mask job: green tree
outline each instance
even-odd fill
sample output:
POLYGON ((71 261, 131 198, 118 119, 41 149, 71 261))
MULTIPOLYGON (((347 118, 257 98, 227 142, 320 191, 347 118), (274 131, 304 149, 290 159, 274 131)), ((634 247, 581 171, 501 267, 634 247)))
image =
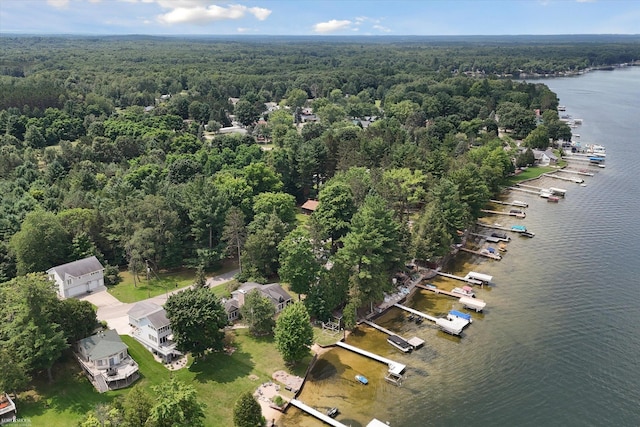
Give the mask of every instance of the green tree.
POLYGON ((524 140, 525 146, 529 148, 545 150, 549 145, 549 134, 547 126, 543 125, 539 125, 528 134, 524 140))
POLYGON ((278 246, 280 266, 278 273, 281 280, 289 284, 293 292, 300 294, 307 294, 311 285, 317 281, 321 266, 317 260, 314 251, 314 246, 306 227, 299 226, 286 236, 278 246))
POLYGON ((249 327, 250 332, 256 336, 272 334, 275 323, 274 317, 276 311, 275 307, 269 298, 265 297, 258 289, 254 289, 245 295, 245 300, 244 304, 240 309, 241 314, 244 321, 249 327))
POLYGON ((236 254, 239 268, 242 272, 241 255, 246 239, 247 232, 245 222, 244 215, 241 209, 237 207, 231 207, 227 213, 225 220, 222 239, 226 244, 227 252, 230 254, 236 254))
POLYGON ((297 302, 286 307, 281 313, 277 320, 274 334, 276 347, 281 354, 285 362, 289 364, 293 364, 301 360, 309 354, 309 347, 312 343, 313 339, 313 330, 310 321, 309 315, 306 308, 302 302, 297 302))
POLYGON ((203 265, 199 265, 196 269, 196 276, 194 284, 195 289, 196 288, 204 288, 206 285, 206 281, 207 281, 205 273, 204 266, 203 265))
POLYGON ((284 224, 294 224, 296 220, 296 213, 295 198, 289 194, 281 192, 276 193, 272 192, 264 192, 257 195, 254 199, 254 205, 253 209, 256 216, 260 214, 275 214, 284 224))
POLYGON ((10 247, 16 258, 18 275, 23 275, 30 272, 42 272, 54 266, 68 262, 69 250, 71 243, 70 236, 62 226, 55 214, 42 210, 38 210, 28 214, 21 226, 20 230, 11 238, 10 247))
POLYGON ((173 378, 153 388, 157 398, 155 405, 151 408, 148 420, 145 425, 147 427, 200 427, 204 426, 204 410, 206 405, 198 401, 196 389, 173 378))
POLYGON ((0 286, 0 308, 6 319, 0 326, 0 345, 8 350, 9 354, 25 364, 27 372, 35 372, 41 370, 46 370, 50 382, 54 380, 51 369, 55 361, 59 359, 63 352, 68 346, 64 331, 56 321, 55 312, 60 303, 55 292, 53 285, 43 274, 29 274, 25 276, 20 276, 0 286))
POLYGON ((343 240, 344 246, 338 250, 335 257, 336 263, 350 273, 350 296, 364 303, 369 303, 382 298, 384 292, 391 287, 391 277, 404 260, 401 249, 400 241, 401 237, 400 226, 393 217, 393 212, 386 208, 384 200, 378 196, 368 196, 363 205, 354 216, 351 223, 351 229, 343 240))
POLYGON ((247 236, 242 256, 243 272, 243 278, 250 279, 263 283, 277 272, 278 268, 278 246, 286 234, 288 228, 286 224, 282 222, 276 214, 263 214, 255 219, 251 225, 253 229, 251 233, 247 236))
POLYGON ((171 323, 175 341, 179 350, 183 352, 190 352, 196 357, 204 356, 208 349, 219 350, 223 348, 224 328, 227 324, 227 316, 224 308, 214 293, 204 287, 197 289, 188 289, 174 294, 169 297, 164 307, 171 323))
POLYGON ((248 126, 256 122, 260 116, 260 112, 256 109, 254 105, 248 101, 244 100, 239 100, 236 104, 234 108, 234 112, 238 121, 244 125, 248 126))
POLYGON ((144 426, 149 418, 151 410, 154 404, 154 401, 150 395, 141 387, 135 387, 132 391, 128 393, 123 402, 122 407, 122 413, 124 421, 129 427, 140 426, 144 426))
POLYGON ((294 110, 302 107, 306 104, 308 96, 306 91, 296 88, 294 88, 289 90, 286 97, 285 104, 289 106, 294 110))
POLYGON ((260 404, 258 402, 254 397, 251 392, 245 392, 235 401, 233 412, 233 421, 235 427, 260 427, 264 426, 265 422, 260 404))
POLYGON ((330 238, 334 247, 337 248, 338 241, 348 232, 351 219, 356 210, 354 203, 353 196, 350 187, 346 184, 336 180, 328 183, 323 187, 319 195, 319 205, 312 215, 312 223, 324 238, 330 238))
POLYGON ((69 345, 73 345, 79 340, 91 335, 98 323, 96 312, 89 301, 83 301, 72 298, 60 301, 57 305, 53 315, 53 320, 60 325, 65 334, 66 340, 69 345))

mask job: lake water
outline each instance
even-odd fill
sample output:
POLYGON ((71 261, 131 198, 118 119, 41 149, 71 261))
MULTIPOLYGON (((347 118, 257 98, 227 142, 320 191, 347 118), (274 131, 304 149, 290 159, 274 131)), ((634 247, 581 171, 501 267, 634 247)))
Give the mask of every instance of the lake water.
MULTIPOLYGON (((576 77, 543 80, 567 107, 567 113, 584 121, 575 131, 583 143, 600 143, 607 147, 606 169, 592 168, 596 176, 585 177, 586 187, 562 180, 552 184, 568 190, 567 197, 556 204, 526 193, 513 193, 507 197, 529 202, 526 219, 491 219, 507 225, 521 223, 537 234, 533 239, 517 237, 510 242, 503 260, 498 262, 467 255, 459 256, 445 270, 462 275, 471 270, 494 275, 494 285, 477 291, 478 296, 489 304, 484 314, 473 314, 474 321, 459 339, 446 335, 427 322, 419 326, 407 321, 401 311, 393 309, 376 321, 408 338, 415 335, 426 340, 425 347, 406 356, 387 344, 385 335, 370 328, 359 329, 347 341, 407 365, 407 379, 401 388, 384 382, 385 366, 339 348, 332 350, 320 358, 298 399, 321 410, 337 405, 342 413, 337 419, 350 426, 364 426, 374 417, 396 426, 640 426, 640 189, 636 175, 640 161, 640 66, 612 71, 598 71, 576 77), (354 374, 365 374, 371 382, 367 387, 355 383, 354 374)), ((434 315, 442 315, 457 303, 453 299, 423 291, 406 304, 434 315)), ((287 426, 319 426, 323 424, 292 407, 279 425, 287 426)), ((460 283, 437 279, 433 283, 448 289, 460 283)))

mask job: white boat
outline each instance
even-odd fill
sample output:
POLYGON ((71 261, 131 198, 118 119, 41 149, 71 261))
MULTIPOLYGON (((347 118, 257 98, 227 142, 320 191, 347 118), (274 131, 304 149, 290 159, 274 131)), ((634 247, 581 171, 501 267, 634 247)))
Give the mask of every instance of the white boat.
POLYGON ((472 288, 468 286, 461 287, 463 288, 457 287, 455 288, 450 292, 473 298, 475 298, 475 294, 472 290, 472 288))
POLYGON ((518 200, 514 200, 511 202, 513 206, 526 207, 524 208, 528 207, 528 203, 523 201, 518 200))

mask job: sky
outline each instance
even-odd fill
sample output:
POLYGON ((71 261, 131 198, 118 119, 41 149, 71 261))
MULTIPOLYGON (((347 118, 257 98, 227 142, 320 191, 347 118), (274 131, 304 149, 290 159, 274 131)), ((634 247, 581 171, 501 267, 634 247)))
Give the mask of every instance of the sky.
POLYGON ((0 33, 109 35, 114 34, 187 35, 360 35, 459 35, 640 34, 640 0, 353 0, 131 0, 0 0, 0 33))

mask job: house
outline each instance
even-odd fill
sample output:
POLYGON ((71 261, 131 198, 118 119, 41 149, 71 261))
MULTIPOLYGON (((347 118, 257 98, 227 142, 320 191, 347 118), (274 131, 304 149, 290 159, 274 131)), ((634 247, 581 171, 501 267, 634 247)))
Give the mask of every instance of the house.
POLYGON ((7 393, 3 395, 0 395, 0 425, 11 422, 15 422, 16 418, 17 410, 15 404, 7 393))
POLYGON ((319 202, 319 201, 311 199, 308 199, 301 207, 302 212, 306 214, 311 214, 317 209, 319 202))
POLYGON ((541 166, 547 166, 550 164, 557 164, 558 159, 556 155, 550 150, 543 151, 534 149, 532 151, 534 155, 535 163, 541 166))
POLYGON ((230 298, 232 299, 227 299, 223 300, 224 307, 227 314, 227 318, 229 322, 233 322, 239 318, 240 313, 239 309, 240 309, 237 299, 230 298))
POLYGON ((286 306, 292 303, 292 297, 277 283, 263 285, 253 282, 247 282, 243 284, 236 290, 231 293, 232 297, 230 300, 225 301, 225 310, 229 319, 234 315, 234 320, 238 318, 239 310, 245 303, 245 295, 255 289, 259 291, 273 303, 276 309, 276 314, 283 310, 286 306))
POLYGON ((51 268, 46 271, 50 280, 55 282, 57 286, 57 293, 62 298, 68 298, 91 292, 104 286, 104 278, 103 274, 104 268, 95 256, 86 258, 51 268))
POLYGON ((155 355, 162 359, 163 363, 170 363, 174 357, 182 354, 176 348, 171 329, 169 320, 163 307, 153 303, 145 301, 142 301, 135 304, 128 312, 130 326, 133 327, 132 336, 155 355))
POLYGON ((75 354, 84 371, 99 392, 127 387, 139 378, 137 363, 129 356, 127 345, 123 343, 120 337, 115 330, 109 329, 78 341, 76 346, 77 350, 75 354))

